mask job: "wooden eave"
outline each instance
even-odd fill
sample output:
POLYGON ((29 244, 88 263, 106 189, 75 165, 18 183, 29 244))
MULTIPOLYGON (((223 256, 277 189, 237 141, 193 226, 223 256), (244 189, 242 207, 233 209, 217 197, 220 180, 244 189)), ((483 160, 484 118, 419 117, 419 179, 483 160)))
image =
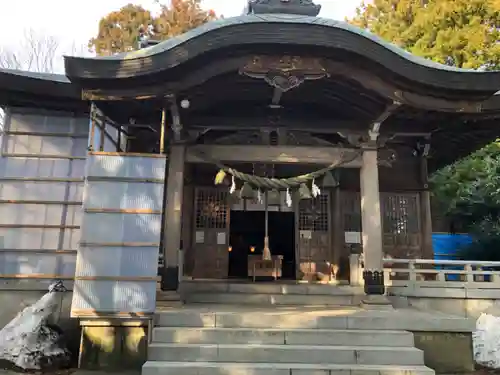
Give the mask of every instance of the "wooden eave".
POLYGON ((39 73, 28 72, 24 71, 0 69, 0 106, 23 107, 34 107, 57 110, 80 111, 86 111, 88 107, 88 102, 81 99, 81 90, 77 85, 73 84, 63 75, 39 73))

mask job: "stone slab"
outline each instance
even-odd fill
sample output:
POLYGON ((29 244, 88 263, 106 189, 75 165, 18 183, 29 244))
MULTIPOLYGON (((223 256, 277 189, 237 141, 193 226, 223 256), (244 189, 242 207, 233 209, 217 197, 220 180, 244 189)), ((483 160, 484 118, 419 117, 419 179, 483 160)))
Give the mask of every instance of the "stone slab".
POLYGON ((403 331, 349 330, 330 330, 308 329, 291 330, 281 329, 257 329, 225 328, 180 328, 158 327, 153 330, 153 342, 158 343, 225 344, 245 344, 322 345, 361 346, 410 347, 414 345, 413 335, 409 332, 403 331))
POLYGON ((419 365, 424 365, 424 359, 423 352, 413 347, 384 347, 338 346, 288 345, 269 345, 247 344, 241 345, 219 344, 166 344, 152 343, 148 349, 148 360, 155 361, 195 361, 218 362, 267 363, 300 363, 317 364, 324 363, 335 364, 402 365, 412 366, 419 365))
POLYGON ((185 363, 187 362, 157 362, 149 361, 143 366, 142 375, 225 375, 229 374, 234 375, 434 375, 434 371, 424 366, 376 366, 354 365, 332 365, 322 364, 318 365, 279 363, 221 363, 199 362, 185 363))
POLYGON ((335 295, 333 294, 329 295, 327 294, 323 295, 317 294, 313 295, 303 294, 278 294, 264 293, 260 294, 254 293, 205 293, 189 293, 183 296, 185 303, 218 304, 231 304, 229 303, 259 306, 264 305, 279 305, 316 306, 358 306, 363 296, 344 294, 335 295))
POLYGON ((360 295, 365 296, 363 288, 348 285, 291 283, 274 282, 268 283, 256 283, 246 282, 242 283, 221 281, 223 282, 210 281, 184 281, 181 285, 181 293, 185 295, 200 293, 220 293, 243 294, 263 294, 286 295, 326 295, 345 296, 360 295))
POLYGON ((300 308, 288 307, 273 307, 267 308, 239 307, 210 306, 206 307, 171 310, 157 313, 155 326, 174 327, 251 328, 324 329, 392 330, 447 332, 473 332, 475 328, 475 320, 468 318, 443 314, 438 312, 427 313, 412 309, 395 309, 391 311, 364 310, 359 308, 341 308, 305 307, 300 308))

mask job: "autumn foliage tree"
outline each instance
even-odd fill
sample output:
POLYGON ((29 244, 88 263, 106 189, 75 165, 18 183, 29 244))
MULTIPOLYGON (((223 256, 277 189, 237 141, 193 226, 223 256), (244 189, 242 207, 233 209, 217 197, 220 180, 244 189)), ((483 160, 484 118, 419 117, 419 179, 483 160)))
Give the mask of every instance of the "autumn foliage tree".
POLYGON ((218 17, 213 11, 201 9, 201 0, 171 0, 169 5, 160 4, 160 12, 156 15, 138 5, 129 4, 114 12, 108 14, 99 21, 98 35, 89 41, 89 49, 100 55, 110 55, 137 49, 140 30, 144 30, 152 39, 164 40, 183 33, 218 17))
POLYGON ((500 4, 500 0, 375 0, 367 4, 363 3, 357 10, 356 15, 350 22, 356 25, 369 30, 373 33, 403 48, 416 55, 431 59, 437 62, 461 68, 484 69, 489 70, 500 69, 500 4))

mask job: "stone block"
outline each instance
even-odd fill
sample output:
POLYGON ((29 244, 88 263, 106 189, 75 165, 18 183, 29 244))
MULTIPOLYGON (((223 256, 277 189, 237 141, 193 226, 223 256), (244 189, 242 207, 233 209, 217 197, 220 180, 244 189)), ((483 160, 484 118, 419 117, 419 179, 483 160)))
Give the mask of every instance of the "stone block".
POLYGON ((239 329, 203 328, 170 328, 160 327, 153 330, 153 342, 160 343, 178 343, 215 344, 219 343, 224 344, 285 344, 285 337, 286 331, 280 330, 239 329))
POLYGON ((448 332, 414 332, 415 346, 424 352, 425 365, 434 369, 437 373, 448 374, 469 373, 474 371, 474 360, 472 342, 472 333, 448 332))
POLYGON ((413 336, 410 332, 400 331, 351 330, 323 330, 313 329, 311 330, 291 330, 286 332, 285 336, 287 345, 329 345, 352 346, 375 346, 398 347, 413 347, 413 336))
POLYGON ((186 311, 178 310, 180 311, 166 312, 161 312, 156 314, 155 322, 157 326, 170 327, 215 327, 215 313, 207 312, 190 311, 186 311))
POLYGON ((148 327, 147 322, 142 321, 138 322, 129 322, 123 323, 103 321, 93 321, 82 324, 82 333, 79 360, 79 367, 88 370, 99 370, 118 371, 140 369, 147 359, 148 327))

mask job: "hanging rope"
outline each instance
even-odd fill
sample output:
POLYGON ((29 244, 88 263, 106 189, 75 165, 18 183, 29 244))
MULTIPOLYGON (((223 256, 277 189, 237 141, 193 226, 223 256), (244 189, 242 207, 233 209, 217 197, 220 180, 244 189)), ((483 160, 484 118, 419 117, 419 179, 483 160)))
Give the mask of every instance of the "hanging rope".
POLYGON ((282 178, 280 179, 256 176, 241 172, 224 164, 221 162, 212 158, 208 154, 196 149, 190 150, 198 157, 207 161, 217 166, 220 170, 215 179, 215 184, 221 184, 227 173, 240 180, 259 188, 276 189, 287 189, 299 186, 301 184, 322 176, 333 169, 349 163, 358 158, 361 154, 361 150, 353 151, 351 150, 341 153, 340 160, 333 163, 326 167, 313 172, 289 178, 282 178))

